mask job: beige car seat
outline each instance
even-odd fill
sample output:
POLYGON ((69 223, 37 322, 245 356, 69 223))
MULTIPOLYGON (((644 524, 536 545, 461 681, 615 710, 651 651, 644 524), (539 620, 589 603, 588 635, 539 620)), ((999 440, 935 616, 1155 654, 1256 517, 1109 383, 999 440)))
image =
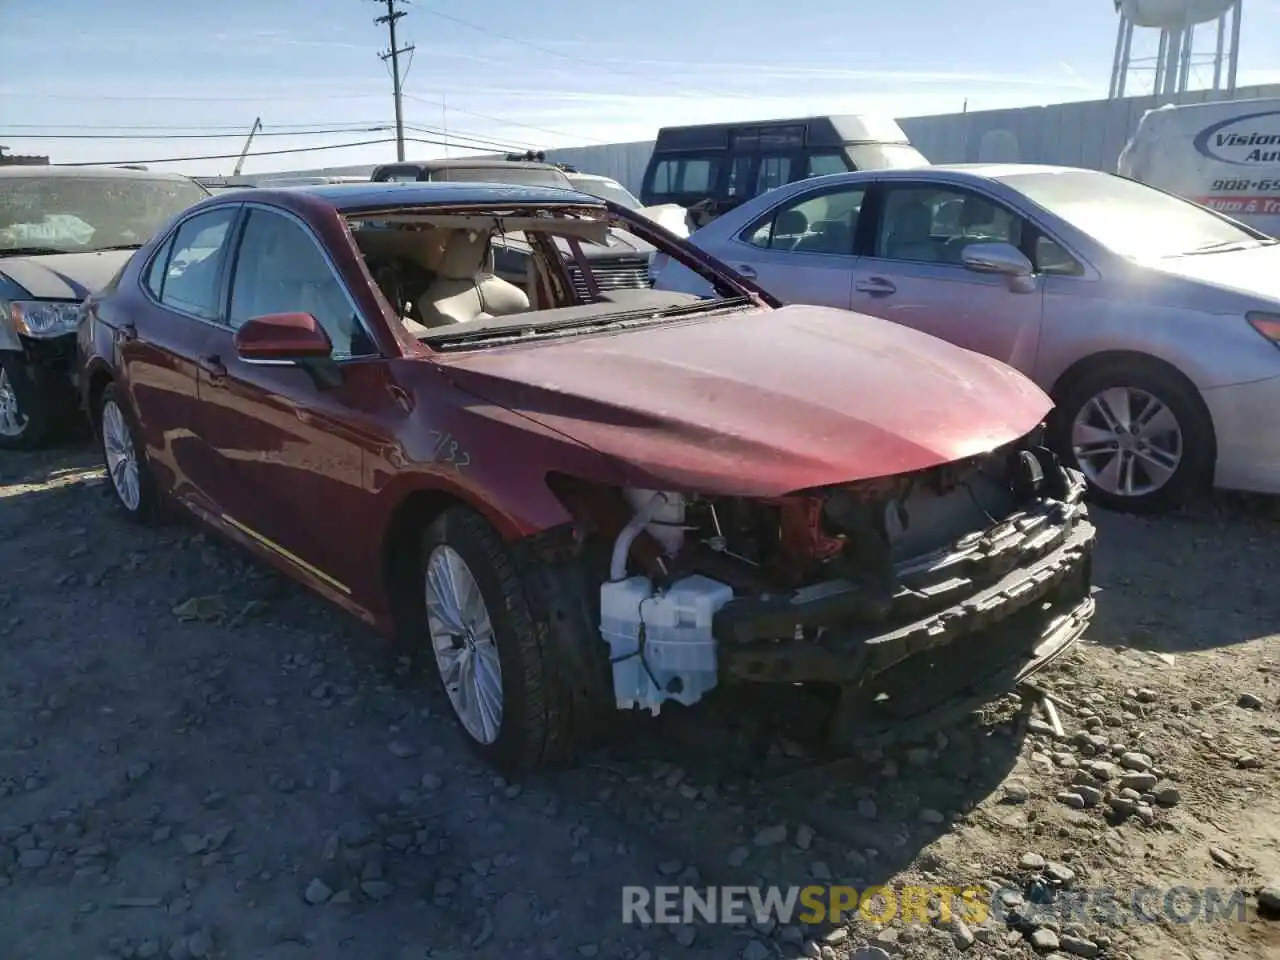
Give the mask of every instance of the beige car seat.
POLYGON ((428 327, 437 327, 523 312, 530 310, 530 298, 519 287, 496 276, 492 271, 490 238, 487 233, 465 230, 454 230, 447 240, 442 255, 435 269, 436 279, 418 301, 422 322, 428 327))

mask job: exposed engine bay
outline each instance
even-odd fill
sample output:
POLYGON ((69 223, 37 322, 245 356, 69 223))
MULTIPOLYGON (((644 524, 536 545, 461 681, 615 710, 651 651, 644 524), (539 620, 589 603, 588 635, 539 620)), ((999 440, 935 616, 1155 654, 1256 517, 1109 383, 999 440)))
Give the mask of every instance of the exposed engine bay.
POLYGON ((1027 663, 1052 639, 1063 649, 1079 637, 1092 612, 1089 563, 1094 537, 1082 499, 1084 479, 1061 466, 1036 433, 989 454, 915 473, 758 500, 636 489, 616 491, 565 483, 558 492, 578 517, 577 539, 609 545, 609 570, 600 570, 600 631, 610 650, 617 707, 658 711, 667 699, 690 705, 727 676, 761 682, 834 684, 849 695, 879 703, 927 692, 929 661, 942 651, 966 661, 960 673, 1027 663), (993 628, 1016 626, 1010 638, 994 638, 993 628), (886 695, 878 686, 903 688, 886 695))

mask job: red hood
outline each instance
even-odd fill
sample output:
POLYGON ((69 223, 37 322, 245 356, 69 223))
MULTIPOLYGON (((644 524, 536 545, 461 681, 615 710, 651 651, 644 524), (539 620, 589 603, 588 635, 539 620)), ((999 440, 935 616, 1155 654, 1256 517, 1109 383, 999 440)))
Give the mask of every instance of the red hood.
POLYGON ((699 320, 440 357, 459 387, 550 427, 624 464, 636 485, 743 496, 774 496, 805 488, 915 471, 988 451, 1030 432, 1052 407, 1049 398, 1027 378, 1003 364, 892 322, 830 308, 797 305, 699 320))

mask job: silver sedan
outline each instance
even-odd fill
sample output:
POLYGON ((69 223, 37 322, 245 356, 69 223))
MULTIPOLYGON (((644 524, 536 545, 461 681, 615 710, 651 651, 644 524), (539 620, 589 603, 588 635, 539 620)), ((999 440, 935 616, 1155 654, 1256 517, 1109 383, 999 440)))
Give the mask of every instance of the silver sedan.
MULTIPOLYGON (((1168 509, 1207 484, 1244 491, 1280 494, 1280 242, 1197 205, 1128 179, 1089 170, 1016 164, 939 166, 836 174, 795 182, 758 196, 692 234, 691 241, 785 301, 834 306, 895 321, 1004 361, 1033 378, 1057 402, 1050 429, 1057 450, 1085 474, 1099 503, 1124 510, 1168 509)), ((657 287, 701 294, 699 277, 662 259, 652 267, 657 287)))

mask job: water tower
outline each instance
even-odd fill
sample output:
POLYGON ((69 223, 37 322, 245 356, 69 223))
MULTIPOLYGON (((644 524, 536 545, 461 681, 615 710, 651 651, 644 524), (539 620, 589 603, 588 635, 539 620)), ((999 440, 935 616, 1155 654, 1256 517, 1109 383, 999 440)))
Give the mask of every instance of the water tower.
POLYGON ((1150 92, 1162 98, 1171 98, 1188 91, 1193 67, 1212 67, 1212 83, 1208 89, 1235 93, 1241 26, 1241 0, 1112 0, 1120 16, 1110 90, 1110 98, 1124 97, 1130 74, 1153 74, 1150 92), (1135 29, 1140 29, 1142 38, 1153 37, 1158 32, 1158 47, 1153 56, 1134 56, 1135 29), (1196 29, 1215 23, 1216 44, 1212 53, 1197 47, 1197 32, 1206 41, 1205 31, 1196 29))

